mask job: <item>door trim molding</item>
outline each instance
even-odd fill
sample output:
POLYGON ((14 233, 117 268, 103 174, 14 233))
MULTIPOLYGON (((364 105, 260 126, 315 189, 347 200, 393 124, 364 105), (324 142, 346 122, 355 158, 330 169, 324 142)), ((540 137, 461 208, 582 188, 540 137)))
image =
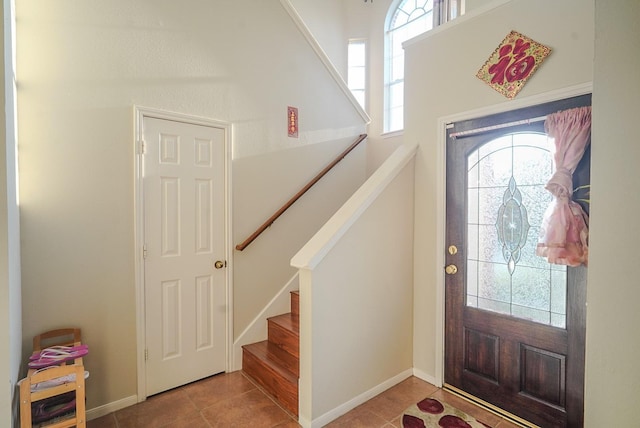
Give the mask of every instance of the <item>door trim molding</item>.
MULTIPOLYGON (((458 113, 438 118, 436 156, 437 163, 436 180, 436 210, 437 214, 436 225, 437 234, 435 244, 437 246, 435 266, 441 267, 445 265, 446 227, 446 158, 447 124, 455 122, 488 116, 559 100, 576 96, 588 94, 593 92, 593 85, 591 81, 581 84, 560 89, 520 99, 508 101, 478 109, 458 113)), ((441 268, 436 271, 436 295, 435 356, 435 374, 436 386, 443 386, 444 382, 445 358, 445 339, 444 335, 445 327, 445 270, 441 268)))
POLYGON ((229 372, 231 365, 231 352, 233 348, 233 295, 232 290, 233 278, 232 225, 231 159, 232 153, 232 125, 227 122, 180 113, 133 105, 134 121, 134 220, 136 323, 137 348, 136 352, 137 366, 137 401, 141 402, 146 400, 145 351, 146 338, 145 323, 144 266, 143 260, 144 226, 144 197, 142 152, 144 131, 143 124, 145 118, 154 118, 210 127, 225 129, 225 241, 226 245, 225 256, 227 262, 226 273, 226 309, 225 371, 229 372))

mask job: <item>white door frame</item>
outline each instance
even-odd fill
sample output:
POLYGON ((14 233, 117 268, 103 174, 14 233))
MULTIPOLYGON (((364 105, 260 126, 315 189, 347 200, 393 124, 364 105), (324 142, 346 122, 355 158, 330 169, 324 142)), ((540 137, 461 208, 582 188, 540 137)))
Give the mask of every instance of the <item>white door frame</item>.
POLYGON ((219 128, 223 128, 225 132, 225 231, 226 252, 225 257, 227 263, 226 272, 226 346, 225 371, 230 371, 231 356, 233 348, 233 295, 231 287, 233 283, 232 237, 231 230, 232 223, 231 202, 231 159, 232 125, 226 122, 156 109, 138 106, 134 106, 134 139, 135 161, 134 219, 135 231, 135 278, 136 300, 137 366, 137 401, 141 402, 147 399, 145 356, 146 335, 145 324, 145 285, 143 252, 144 236, 144 190, 143 139, 144 133, 143 124, 146 117, 219 128))

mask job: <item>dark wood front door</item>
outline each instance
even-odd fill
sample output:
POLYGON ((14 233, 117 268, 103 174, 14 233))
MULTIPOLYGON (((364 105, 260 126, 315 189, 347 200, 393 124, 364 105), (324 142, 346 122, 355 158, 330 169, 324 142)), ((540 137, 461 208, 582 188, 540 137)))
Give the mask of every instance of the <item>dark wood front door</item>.
MULTIPOLYGON (((447 150, 447 204, 445 308, 445 385, 479 399, 542 427, 578 427, 583 425, 584 365, 586 283, 586 267, 574 268, 549 264, 535 253, 540 224, 551 197, 544 187, 553 170, 551 144, 544 132, 542 116, 556 111, 590 104, 590 96, 583 96, 477 120, 457 123, 448 131, 447 150), (498 130, 494 125, 513 123, 498 130), (532 119, 532 123, 518 123, 523 119, 532 119)), ((573 179, 588 183, 590 153, 588 150, 573 179)))

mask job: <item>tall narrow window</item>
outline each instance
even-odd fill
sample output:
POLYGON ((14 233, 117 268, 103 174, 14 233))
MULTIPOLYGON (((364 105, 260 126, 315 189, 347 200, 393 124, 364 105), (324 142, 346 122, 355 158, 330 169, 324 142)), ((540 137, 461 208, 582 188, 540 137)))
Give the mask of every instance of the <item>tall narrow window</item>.
POLYGON ((384 121, 384 132, 391 132, 403 129, 404 125, 404 52, 402 46, 403 42, 427 31, 440 24, 457 17, 461 10, 462 0, 397 0, 392 3, 387 16, 386 33, 385 66, 385 98, 384 121))
POLYGON ((366 45, 364 41, 360 40, 350 40, 348 47, 348 70, 347 83, 349 88, 363 109, 366 109, 366 45))

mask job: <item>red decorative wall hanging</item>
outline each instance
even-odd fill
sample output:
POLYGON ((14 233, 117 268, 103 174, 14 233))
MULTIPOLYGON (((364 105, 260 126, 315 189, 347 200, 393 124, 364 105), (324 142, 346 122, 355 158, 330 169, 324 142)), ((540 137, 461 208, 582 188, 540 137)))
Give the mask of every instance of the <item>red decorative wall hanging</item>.
POLYGON ((288 106, 288 136, 298 138, 298 108, 288 106))
POLYGON ((514 98, 545 58, 551 53, 551 49, 515 31, 511 31, 475 75, 500 93, 510 99, 514 98))

